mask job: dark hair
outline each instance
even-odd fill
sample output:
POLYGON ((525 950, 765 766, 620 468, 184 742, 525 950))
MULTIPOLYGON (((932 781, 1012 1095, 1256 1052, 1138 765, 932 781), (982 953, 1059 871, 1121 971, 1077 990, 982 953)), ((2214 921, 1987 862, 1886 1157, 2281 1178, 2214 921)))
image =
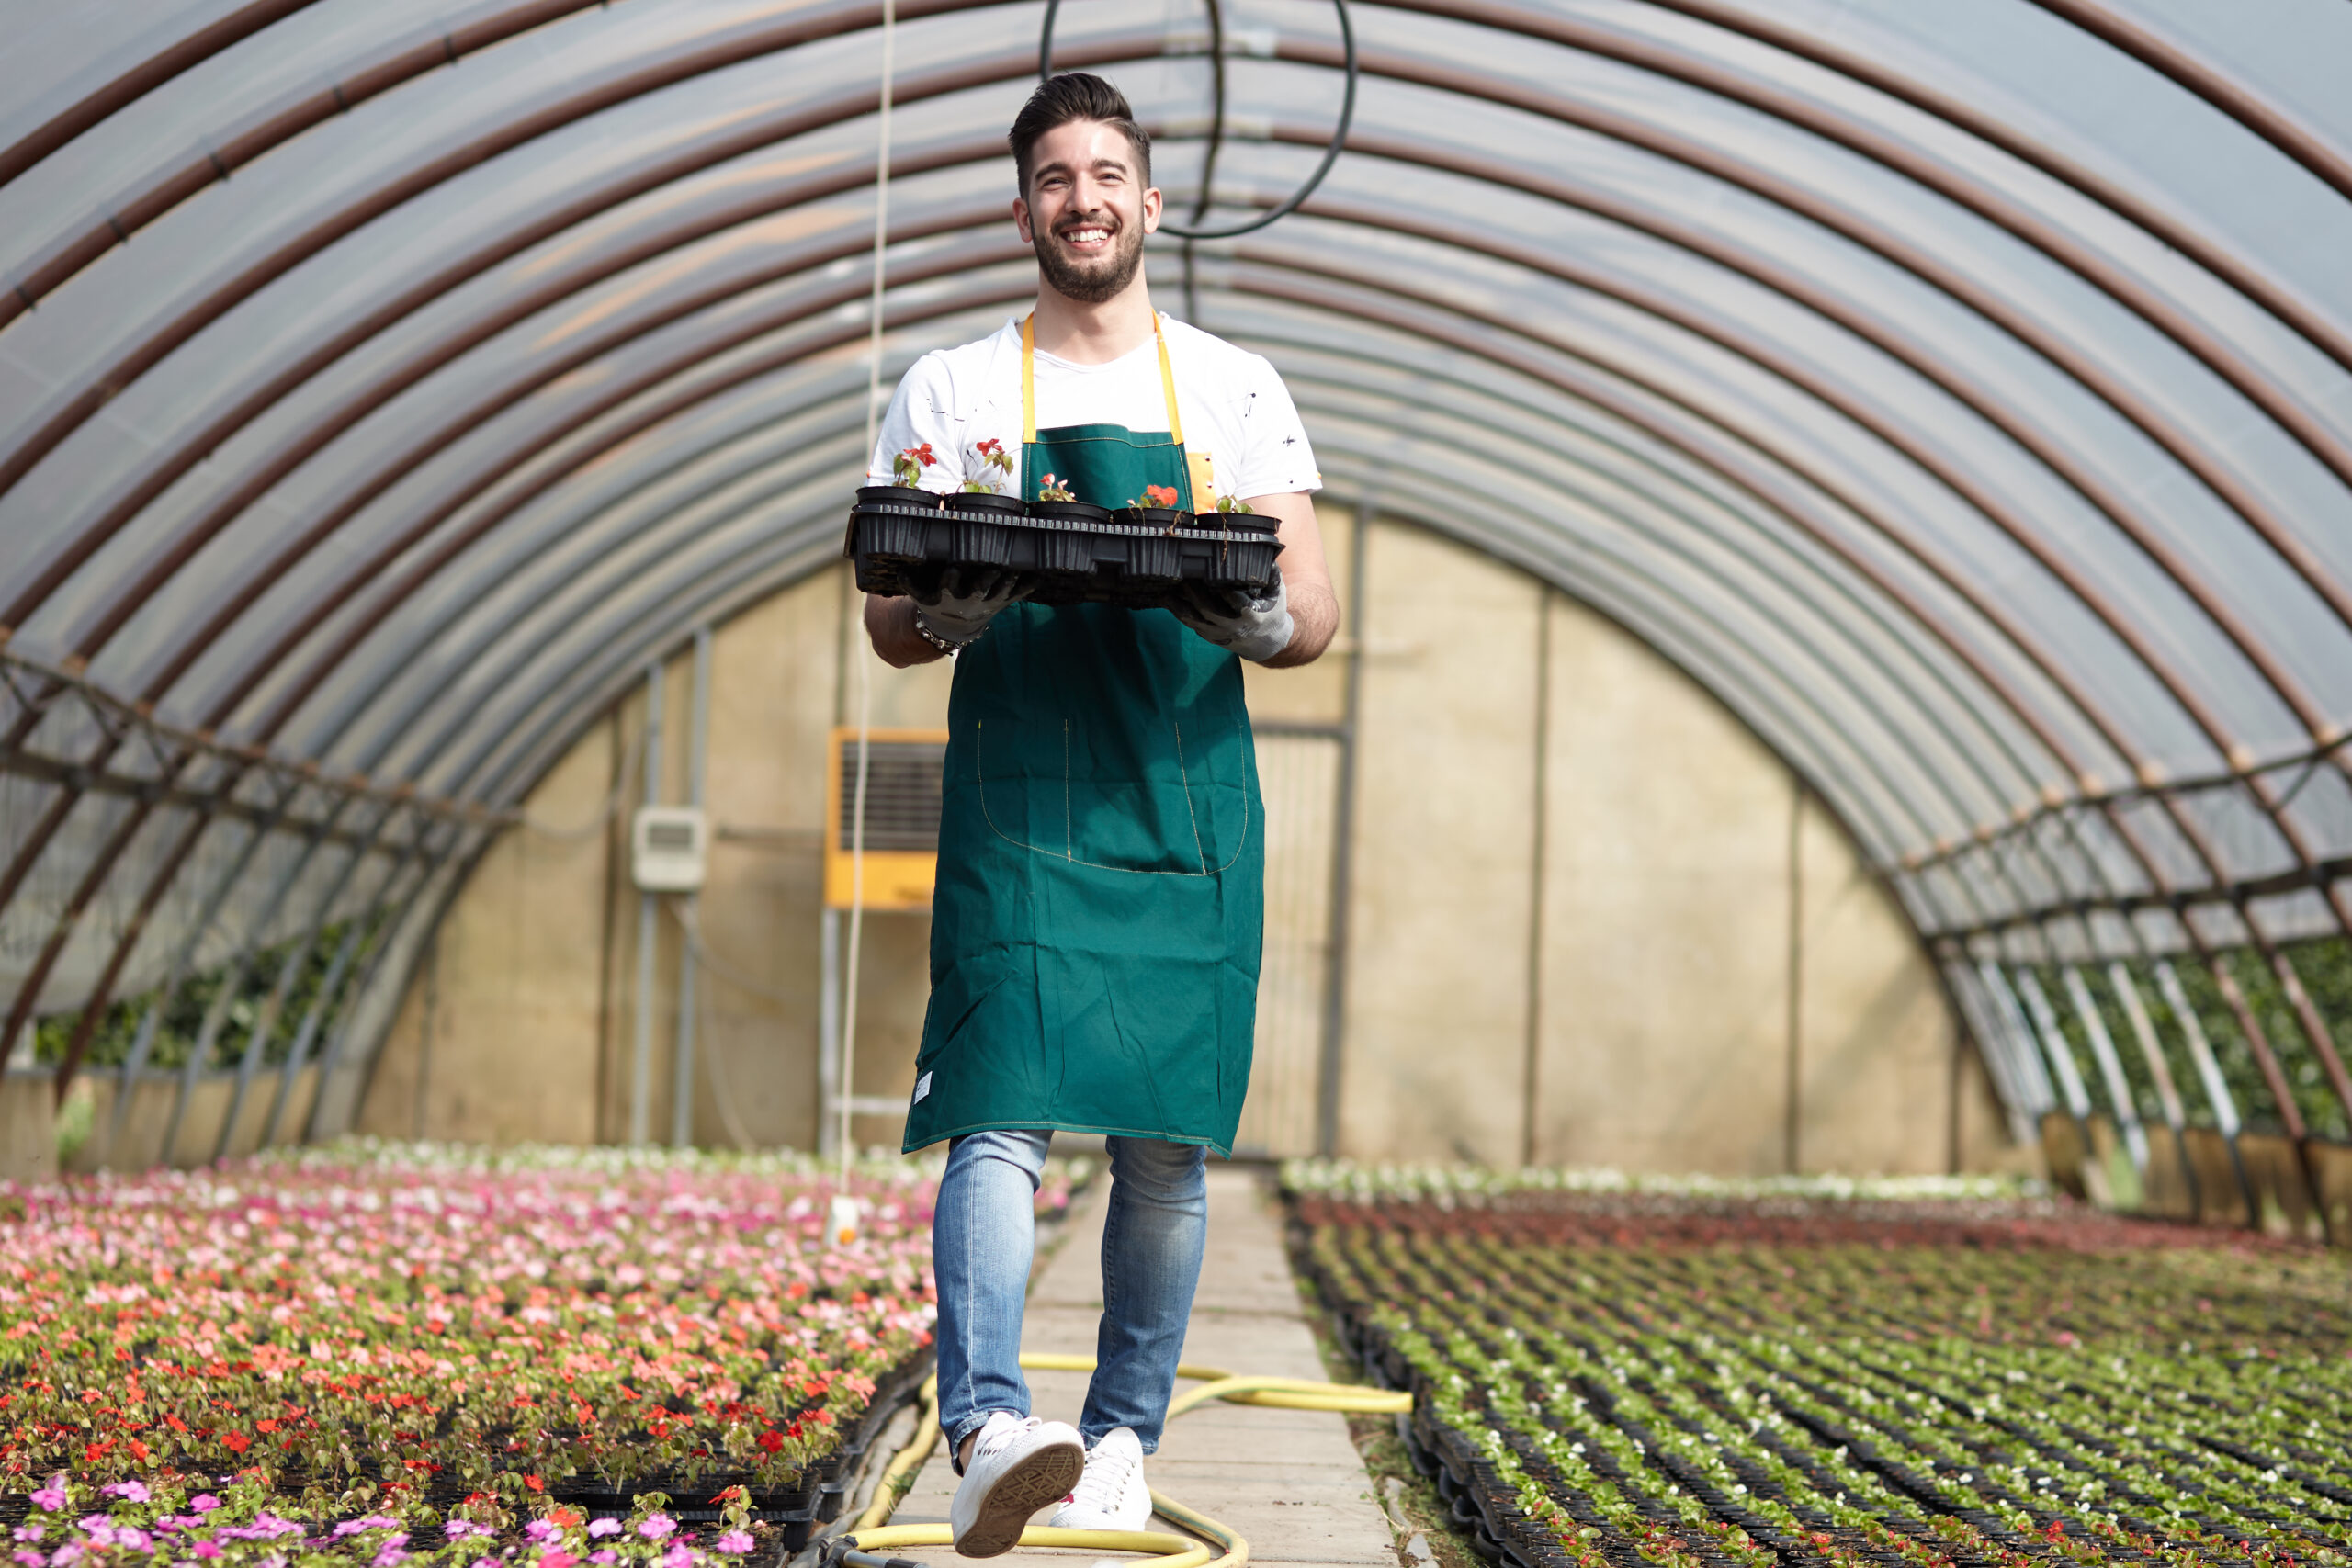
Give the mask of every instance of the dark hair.
POLYGON ((1139 164, 1138 175, 1147 187, 1150 182, 1150 147, 1148 135, 1136 124, 1127 98, 1107 79, 1089 73, 1074 72, 1056 74, 1037 86, 1015 118, 1008 134, 1022 197, 1026 197, 1032 173, 1034 146, 1044 134, 1065 124, 1084 120, 1106 122, 1120 130, 1129 141, 1139 164))

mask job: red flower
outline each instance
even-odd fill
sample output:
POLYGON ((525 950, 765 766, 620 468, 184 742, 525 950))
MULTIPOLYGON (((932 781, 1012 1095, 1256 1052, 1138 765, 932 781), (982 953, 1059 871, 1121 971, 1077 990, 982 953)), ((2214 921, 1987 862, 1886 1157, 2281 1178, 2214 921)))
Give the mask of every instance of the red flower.
POLYGON ((913 458, 921 466, 926 468, 935 465, 937 460, 929 443, 907 449, 902 455, 913 458))
POLYGON ((784 1435, 772 1429, 761 1434, 757 1441, 760 1448, 771 1454, 780 1451, 785 1442, 784 1435))
POLYGON ((1147 485, 1146 495, 1154 505, 1161 507, 1173 507, 1177 505, 1180 494, 1174 488, 1156 485, 1147 485))
POLYGON ((544 1481, 540 1475, 534 1473, 523 1476, 524 1485, 533 1493, 544 1493, 544 1481))

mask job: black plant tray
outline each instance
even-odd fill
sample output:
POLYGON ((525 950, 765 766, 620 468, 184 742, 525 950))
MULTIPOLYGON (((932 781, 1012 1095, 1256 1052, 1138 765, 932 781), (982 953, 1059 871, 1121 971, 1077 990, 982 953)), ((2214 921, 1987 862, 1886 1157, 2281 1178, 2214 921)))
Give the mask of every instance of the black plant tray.
POLYGON ((1095 601, 1137 608, 1161 605, 1183 582, 1216 588, 1263 589, 1271 584, 1281 547, 1272 520, 1249 514, 1195 513, 1159 508, 1103 509, 1078 502, 1041 502, 1025 505, 1012 498, 978 494, 938 494, 897 487, 861 488, 850 515, 844 555, 854 561, 856 583, 865 592, 892 595, 928 591, 950 567, 1002 569, 1039 580, 1029 599, 1047 605, 1095 601))
POLYGON ((596 1515, 628 1516, 637 1495, 659 1490, 672 1499, 666 1511, 688 1524, 718 1521, 723 1506, 717 1495, 738 1483, 746 1487, 752 1517, 781 1526, 786 1554, 798 1551, 823 1526, 837 1518, 848 1500, 865 1453, 895 1414, 914 1399, 934 1362, 934 1348, 926 1347, 876 1380, 875 1393, 854 1428, 846 1432, 841 1445, 782 1485, 759 1486, 749 1475, 713 1472, 690 1485, 674 1475, 651 1474, 617 1488, 589 1476, 549 1488, 552 1498, 596 1515))

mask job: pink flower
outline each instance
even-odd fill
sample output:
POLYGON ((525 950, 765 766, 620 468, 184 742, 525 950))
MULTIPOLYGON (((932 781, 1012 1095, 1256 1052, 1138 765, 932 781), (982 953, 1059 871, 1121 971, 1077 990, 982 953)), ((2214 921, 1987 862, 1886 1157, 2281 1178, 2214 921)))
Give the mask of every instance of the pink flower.
POLYGON ((143 1504, 152 1500, 149 1489, 144 1483, 135 1480, 130 1480, 108 1484, 101 1489, 102 1495, 119 1496, 134 1504, 143 1504))
POLYGON ((738 1554, 750 1551, 754 1544, 753 1537, 748 1532, 738 1529, 722 1533, 714 1544, 716 1550, 723 1553, 738 1554))
POLYGON ((590 1554, 590 1562, 600 1565, 609 1565, 617 1562, 617 1554, 613 1549, 603 1549, 590 1554))
POLYGON ((546 1551, 537 1561, 537 1568, 573 1568, 579 1560, 574 1554, 559 1550, 546 1551))
POLYGON ((560 1534, 559 1528, 546 1518, 534 1518, 524 1527, 524 1534, 526 1539, 536 1543, 544 1543, 560 1534))
POLYGON ((666 1515, 657 1513, 650 1516, 638 1525, 638 1533, 650 1540, 659 1540, 672 1534, 676 1529, 675 1522, 666 1515))
POLYGON ((618 1533, 623 1528, 621 1521, 608 1517, 601 1517, 591 1521, 587 1528, 587 1532, 591 1537, 601 1538, 618 1533))
POLYGON ((54 1512, 65 1506, 68 1500, 64 1476, 61 1474, 52 1478, 49 1485, 30 1494, 30 1501, 45 1511, 54 1512))
POLYGON ((682 1541, 672 1546, 662 1560, 664 1568, 692 1568, 694 1554, 691 1549, 682 1541))
POLYGON ((208 1540, 196 1542, 191 1550, 197 1557, 206 1559, 217 1558, 222 1554, 222 1548, 212 1540, 208 1540))
POLYGON ((215 1495, 210 1494, 201 1494, 189 1500, 188 1506, 192 1513, 201 1515, 221 1507, 220 1500, 215 1495))

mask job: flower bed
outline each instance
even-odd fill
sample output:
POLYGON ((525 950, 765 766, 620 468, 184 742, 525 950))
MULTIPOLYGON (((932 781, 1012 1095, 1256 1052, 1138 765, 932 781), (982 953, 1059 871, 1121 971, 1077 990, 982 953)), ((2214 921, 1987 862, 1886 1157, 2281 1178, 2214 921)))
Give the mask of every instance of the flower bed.
POLYGON ((1299 1258, 1367 1369, 1418 1393, 1414 1449, 1490 1551, 1526 1564, 1916 1564, 1922 1568, 2041 1561, 2340 1563, 2352 1559, 2352 1277, 2343 1258, 2290 1245, 2122 1222, 2023 1190, 1871 1190, 1502 1179, 1302 1166, 1285 1171, 1299 1258))
MULTIPOLYGON (((850 1184, 868 1211, 855 1243, 829 1247, 823 1235, 831 1171, 801 1156, 731 1156, 608 1149, 484 1151, 352 1143, 221 1168, 0 1190, 0 1506, 24 1568, 96 1557, 394 1562, 427 1552, 465 1562, 510 1550, 533 1559, 687 1562, 777 1545, 839 1504, 844 1461, 927 1369, 933 1318, 928 1231, 938 1165, 893 1160, 860 1164, 850 1184)), ((1041 1212, 1058 1211, 1082 1171, 1057 1166, 1040 1197, 1041 1212)))

